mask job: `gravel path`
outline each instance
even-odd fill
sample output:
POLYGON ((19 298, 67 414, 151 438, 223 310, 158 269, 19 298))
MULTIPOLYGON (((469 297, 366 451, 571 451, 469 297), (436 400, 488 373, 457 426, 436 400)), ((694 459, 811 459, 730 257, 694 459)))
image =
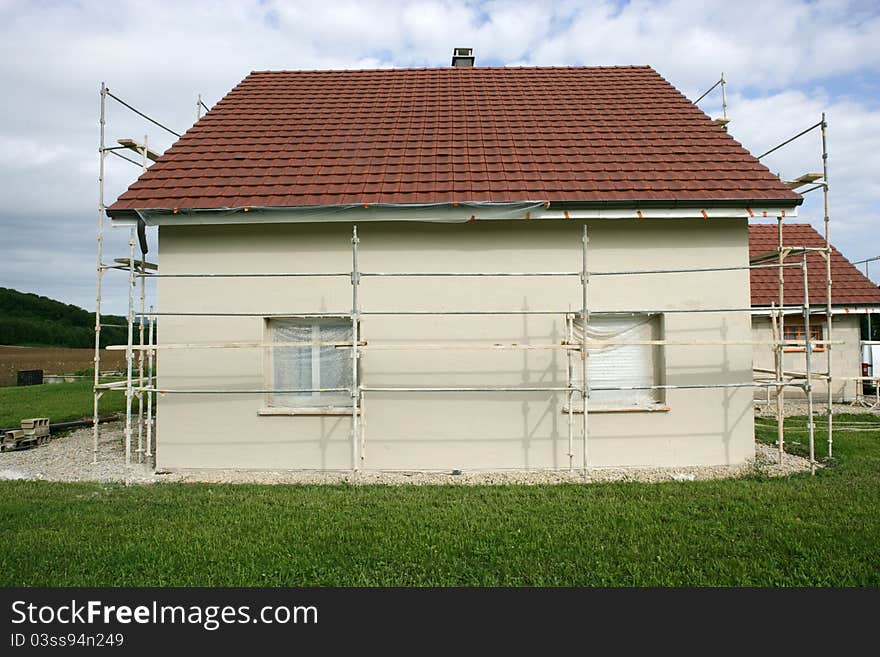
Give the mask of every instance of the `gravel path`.
POLYGON ((135 465, 127 469, 124 464, 123 429, 120 422, 101 425, 101 435, 98 447, 97 463, 93 465, 93 428, 82 428, 62 434, 44 446, 23 450, 0 453, 0 479, 28 479, 58 481, 85 481, 143 483, 151 483, 158 480, 148 464, 135 465))
MULTIPOLYGON (((313 483, 402 484, 546 484, 584 481, 580 473, 567 471, 521 471, 465 472, 457 476, 447 472, 364 472, 353 478, 350 472, 207 470, 177 471, 171 474, 155 474, 150 464, 136 464, 125 468, 121 423, 102 425, 97 464, 92 464, 92 430, 88 428, 76 430, 63 435, 44 446, 26 450, 0 453, 0 479, 27 479, 57 481, 74 481, 125 482, 131 484, 143 484, 161 482, 254 483, 268 484, 313 483)), ((595 482, 618 481, 658 482, 665 481, 689 481, 737 477, 759 472, 772 476, 783 476, 810 469, 808 460, 787 453, 780 467, 775 448, 756 442, 756 459, 752 462, 737 466, 598 468, 591 470, 589 480, 595 482)))
MULTIPOLYGON (((872 410, 868 407, 853 405, 846 403, 835 403, 831 406, 834 414, 862 414, 880 416, 880 411, 876 410, 872 410)), ((803 416, 807 415, 807 405, 805 401, 784 402, 784 417, 799 416, 803 416)), ((771 402, 768 406, 767 402, 755 403, 755 413, 756 417, 776 417, 776 407, 775 402, 771 402)), ((818 402, 814 404, 814 414, 817 416, 824 416, 827 411, 827 404, 823 402, 818 402)))

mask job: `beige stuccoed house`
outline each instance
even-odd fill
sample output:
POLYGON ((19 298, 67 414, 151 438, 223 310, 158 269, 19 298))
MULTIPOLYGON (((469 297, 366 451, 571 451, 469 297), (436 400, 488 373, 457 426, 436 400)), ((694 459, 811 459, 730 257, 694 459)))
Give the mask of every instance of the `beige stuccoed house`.
MULTIPOLYGON (((864 314, 880 312, 880 289, 837 250, 833 249, 831 254, 832 298, 831 352, 833 401, 848 402, 855 400, 861 391, 856 377, 862 376, 861 323, 864 314)), ((828 382, 824 377, 828 370, 828 347, 820 342, 828 340, 826 312, 826 262, 823 254, 809 251, 807 258, 811 340, 819 342, 811 346, 811 370, 819 376, 812 382, 814 398, 827 402, 828 382)), ((778 269, 752 269, 751 274, 751 289, 753 338, 757 342, 768 343, 773 339, 772 304, 779 305, 778 269)), ((796 307, 785 314, 783 325, 784 338, 788 340, 804 340, 807 331, 802 312, 796 308, 804 303, 803 275, 801 268, 784 268, 784 305, 796 307)), ((783 226, 783 244, 792 247, 824 248, 826 239, 809 224, 790 224, 783 226)), ((778 225, 754 224, 749 227, 750 254, 757 259, 778 247, 778 225)), ((806 372, 805 347, 790 345, 783 350, 783 370, 799 374, 806 372)), ((755 367, 765 372, 775 369, 774 350, 769 344, 756 345, 754 355, 755 367)), ((805 398, 804 389, 796 387, 786 387, 784 396, 792 399, 805 398)), ((766 388, 756 391, 756 399, 776 399, 766 388)), ((794 255, 786 259, 786 263, 800 263, 802 255, 794 255)))
POLYGON ((253 72, 202 118, 108 210, 115 223, 158 226, 159 255, 157 468, 447 470, 556 469, 629 465, 739 464, 754 454, 748 216, 792 216, 802 200, 650 67, 449 69, 253 72), (581 310, 587 296, 589 413, 583 422, 581 310), (611 272, 684 269, 701 272, 607 275, 611 272))

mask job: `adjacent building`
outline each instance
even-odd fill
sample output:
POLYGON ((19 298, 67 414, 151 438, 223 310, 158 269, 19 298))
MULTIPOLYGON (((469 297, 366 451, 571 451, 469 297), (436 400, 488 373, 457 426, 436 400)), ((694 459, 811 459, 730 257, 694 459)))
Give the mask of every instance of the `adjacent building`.
MULTIPOLYGON (((832 342, 831 349, 833 400, 838 401, 852 401, 858 393, 856 377, 862 376, 861 338, 861 324, 864 314, 880 312, 880 289, 832 246, 831 265, 832 287, 832 342)), ((755 368, 767 370, 775 367, 771 314, 771 304, 779 305, 779 268, 751 270, 752 333, 755 340, 767 344, 755 346, 755 368)), ((826 261, 823 252, 807 252, 808 296, 811 311, 809 333, 812 341, 828 341, 826 307, 826 261)), ((825 237, 808 224, 785 224, 783 228, 783 246, 792 247, 825 248, 825 237)), ((758 257, 776 250, 779 244, 778 225, 754 224, 749 226, 749 246, 752 257, 758 257)), ((785 267, 783 296, 786 307, 804 304, 803 269, 796 267, 785 267)), ((785 313, 783 324, 784 340, 806 340, 807 330, 802 311, 795 310, 785 313)), ((806 373, 805 347, 789 346, 784 349, 783 361, 784 371, 806 373)), ((817 344, 811 347, 812 373, 823 375, 828 371, 827 345, 817 344)), ((814 397, 827 400, 828 389, 827 380, 820 377, 813 381, 814 397)), ((803 388, 786 388, 785 395, 790 398, 804 397, 803 388)), ((802 262, 802 254, 796 254, 785 259, 785 263, 796 264, 802 262)), ((756 397, 766 397, 766 390, 756 390, 756 397)))

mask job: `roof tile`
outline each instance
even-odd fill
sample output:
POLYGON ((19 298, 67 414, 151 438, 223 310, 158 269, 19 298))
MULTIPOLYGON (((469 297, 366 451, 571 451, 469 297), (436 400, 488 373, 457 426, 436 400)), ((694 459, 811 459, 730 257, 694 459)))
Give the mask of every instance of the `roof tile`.
POLYGON ((127 209, 206 208, 271 205, 294 202, 300 206, 376 202, 376 195, 409 203, 538 200, 555 202, 717 200, 764 201, 789 206, 801 200, 729 135, 650 67, 454 68, 437 69, 254 72, 228 93, 111 206, 110 212, 127 209), (418 175, 404 179, 402 171, 418 175))
MULTIPOLYGON (((832 305, 880 305, 880 289, 832 246, 831 270, 832 284, 832 305)), ((778 301, 778 268, 750 269, 751 293, 752 306, 767 306, 778 301)), ((808 251, 807 263, 810 306, 826 304, 826 264, 822 254, 808 251)), ((778 246, 778 229, 776 224, 750 224, 749 229, 749 243, 750 257, 775 251, 778 246)), ((825 247, 825 238, 808 224, 788 224, 783 226, 783 246, 800 247, 825 247)), ((804 296, 803 275, 799 267, 784 268, 784 301, 786 305, 802 304, 804 296)), ((797 263, 802 261, 802 255, 788 257, 785 262, 797 263)))

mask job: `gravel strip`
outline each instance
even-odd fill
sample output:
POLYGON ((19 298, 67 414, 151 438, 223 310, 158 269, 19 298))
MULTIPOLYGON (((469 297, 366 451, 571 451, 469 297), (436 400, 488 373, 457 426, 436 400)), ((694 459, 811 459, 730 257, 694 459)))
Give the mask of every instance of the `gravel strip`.
MULTIPOLYGON (((880 417, 880 410, 873 410, 868 407, 843 403, 833 403, 832 408, 834 414, 864 414, 880 417)), ((784 417, 807 416, 807 405, 805 401, 784 402, 784 417)), ((771 402, 768 406, 767 402, 755 402, 755 417, 776 417, 776 407, 775 402, 771 402)), ((814 416, 819 417, 825 416, 827 412, 827 403, 817 401, 814 405, 814 416)))
POLYGON ((158 481, 149 464, 136 464, 127 469, 124 462, 123 428, 121 422, 102 424, 98 448, 97 463, 93 465, 93 428, 82 428, 61 434, 45 445, 28 449, 0 453, 0 479, 26 479, 56 481, 81 481, 151 483, 158 481))
MULTIPOLYGON (((55 481, 91 481, 142 484, 161 482, 247 483, 270 484, 327 484, 344 483, 401 485, 455 484, 474 485, 497 484, 530 484, 583 483, 583 476, 578 471, 513 471, 467 472, 457 475, 446 472, 361 472, 354 478, 350 472, 329 472, 273 470, 181 470, 166 474, 153 473, 151 464, 143 463, 125 467, 121 423, 109 423, 102 426, 97 465, 92 463, 92 430, 88 428, 76 430, 62 435, 43 446, 26 450, 0 453, 0 479, 25 479, 55 481)), ((782 465, 777 464, 778 454, 775 448, 757 442, 755 460, 739 466, 596 468, 590 471, 589 482, 627 481, 648 482, 705 480, 738 477, 759 473, 771 476, 782 476, 809 470, 808 460, 785 453, 782 465)))

